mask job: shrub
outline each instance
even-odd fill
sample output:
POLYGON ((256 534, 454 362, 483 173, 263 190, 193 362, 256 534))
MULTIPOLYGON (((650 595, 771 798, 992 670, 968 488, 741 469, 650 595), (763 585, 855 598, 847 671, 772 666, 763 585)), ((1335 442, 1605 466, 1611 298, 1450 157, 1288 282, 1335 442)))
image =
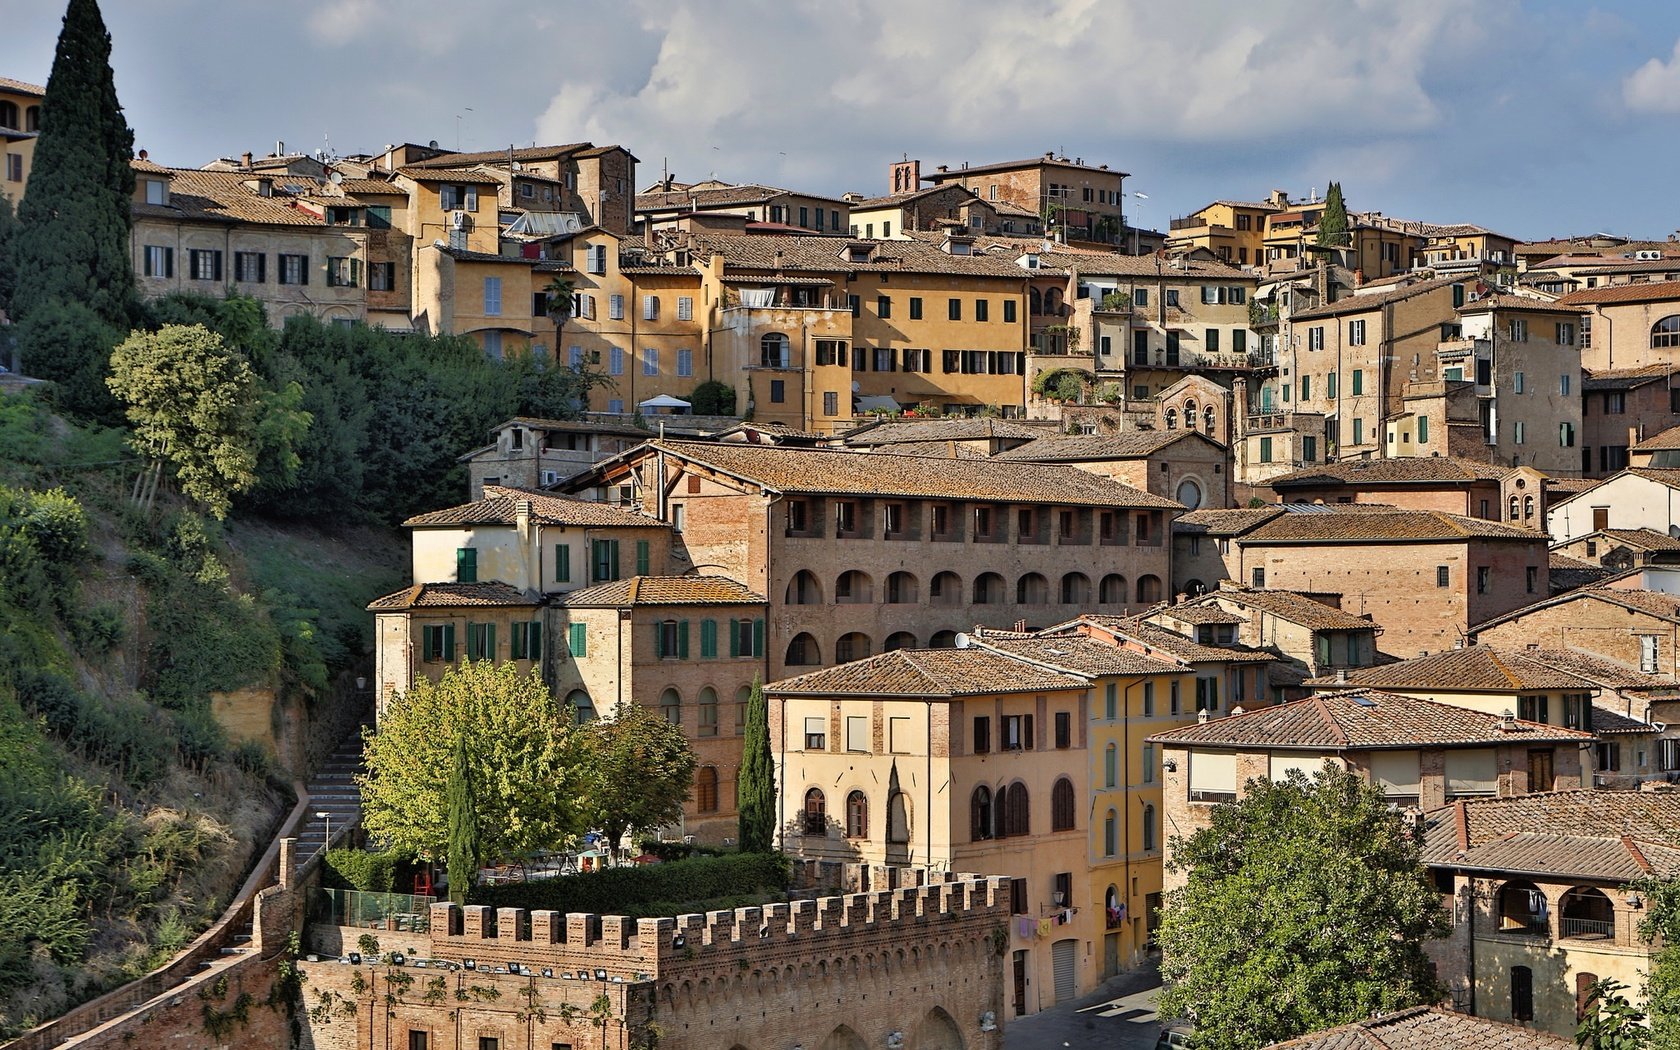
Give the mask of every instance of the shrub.
POLYGON ((735 388, 716 380, 709 380, 699 384, 690 396, 692 414, 727 416, 735 414, 737 397, 735 388))
POLYGON ((394 853, 369 851, 346 848, 328 850, 323 863, 323 883, 328 888, 350 889, 373 892, 391 892, 394 886, 398 857, 394 853))
POLYGON ((472 903, 492 906, 648 917, 685 913, 701 903, 726 898, 738 900, 787 891, 792 876, 787 858, 778 852, 699 857, 652 865, 615 868, 540 881, 478 888, 471 897, 472 903))

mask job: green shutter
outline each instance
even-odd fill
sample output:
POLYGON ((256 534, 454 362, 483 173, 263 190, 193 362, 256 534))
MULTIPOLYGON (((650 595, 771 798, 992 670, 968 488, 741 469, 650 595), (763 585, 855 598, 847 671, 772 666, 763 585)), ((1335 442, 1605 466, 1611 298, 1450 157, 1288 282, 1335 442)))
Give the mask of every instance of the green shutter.
POLYGON ((534 621, 529 624, 528 637, 528 658, 534 662, 540 662, 542 658, 542 630, 543 626, 540 621, 534 621))
POLYGON ((476 582, 476 549, 468 547, 457 548, 457 581, 465 583, 476 582))
POLYGON ((423 660, 430 661, 437 659, 438 654, 437 650, 439 641, 437 628, 428 624, 422 627, 422 638, 423 660))
POLYGON ((763 618, 753 620, 752 633, 752 657, 762 657, 764 653, 765 637, 765 622, 763 618))
POLYGON ((655 636, 655 646, 656 656, 662 659, 669 655, 665 650, 665 646, 663 630, 663 621, 657 621, 652 626, 655 636))
POLYGON ((571 657, 580 658, 587 656, 587 637, 586 624, 580 623, 569 624, 569 646, 571 657))
POLYGON ((484 625, 478 623, 468 622, 466 633, 466 655, 469 660, 477 660, 482 658, 483 647, 484 625))
POLYGON ((452 663, 455 659, 455 625, 451 623, 443 626, 443 660, 452 663))
POLYGON ((521 659, 525 657, 528 625, 523 623, 513 623, 510 638, 510 659, 521 659))
POLYGON ((678 659, 687 659, 689 655, 689 621, 685 619, 678 624, 678 659))
POLYGON ((740 621, 732 618, 729 622, 730 633, 729 652, 730 657, 738 657, 742 655, 741 648, 741 642, 740 621))
POLYGON ((644 576, 650 573, 650 545, 648 540, 638 540, 635 545, 636 567, 636 574, 644 576))
POLYGON ((717 625, 715 620, 706 619, 701 621, 701 658, 706 659, 715 659, 717 655, 717 625))
POLYGON ((621 578, 620 540, 615 539, 609 541, 610 563, 610 580, 617 580, 621 578))
POLYGON ((557 582, 570 582, 571 575, 570 566, 570 548, 568 544, 555 544, 555 578, 557 582))

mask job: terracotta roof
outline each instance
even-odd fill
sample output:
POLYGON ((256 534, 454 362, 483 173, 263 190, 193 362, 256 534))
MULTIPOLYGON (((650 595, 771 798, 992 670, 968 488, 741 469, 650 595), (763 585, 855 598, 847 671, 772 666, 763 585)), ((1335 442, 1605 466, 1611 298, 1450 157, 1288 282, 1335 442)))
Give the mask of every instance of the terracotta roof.
POLYGON ((1317 695, 1271 707, 1256 709, 1153 735, 1149 741, 1212 748, 1263 748, 1343 751, 1353 750, 1489 746, 1550 743, 1578 744, 1592 742, 1593 734, 1535 722, 1512 720, 1512 729, 1501 729, 1497 718, 1482 712, 1375 689, 1355 689, 1317 695))
POLYGON ((719 576, 635 576, 601 584, 569 592, 559 602, 568 607, 590 606, 618 607, 642 605, 723 604, 764 604, 767 599, 734 580, 719 576))
POLYGON ((1603 601, 1658 618, 1680 623, 1680 596, 1655 591, 1597 586, 1586 586, 1554 596, 1490 619, 1472 629, 1472 634, 1492 626, 1516 619, 1530 612, 1575 601, 1592 600, 1603 601))
POLYGON ((167 205, 134 204, 132 209, 136 215, 222 223, 250 223, 266 225, 326 227, 322 218, 306 210, 294 206, 294 198, 282 190, 287 185, 301 186, 308 192, 317 192, 321 184, 305 176, 283 175, 257 175, 247 172, 206 171, 198 169, 162 168, 170 177, 169 201, 167 205), (278 193, 264 197, 243 184, 258 177, 271 179, 278 193))
MULTIPOLYGON (((411 167, 453 168, 470 166, 476 164, 506 164, 509 158, 509 149, 487 151, 446 153, 438 157, 412 162, 411 167)), ((592 142, 575 143, 517 148, 511 151, 515 162, 554 160, 569 156, 592 147, 592 142)))
POLYGON ((1087 636, 1073 635, 1020 638, 991 637, 989 632, 982 631, 977 644, 1009 655, 1050 665, 1062 670, 1081 675, 1131 675, 1181 673, 1189 666, 1177 658, 1147 655, 1087 636))
POLYGON ((1448 483, 1459 484, 1481 481, 1496 481, 1508 472, 1510 468, 1460 457, 1431 456, 1346 460, 1309 468, 1272 478, 1267 484, 1273 488, 1314 487, 1330 484, 1368 484, 1372 485, 1448 483))
POLYGON ((951 459, 983 460, 990 458, 986 451, 954 442, 933 442, 922 441, 910 443, 896 443, 868 446, 867 451, 874 454, 939 457, 951 459))
POLYGON ((366 608, 371 611, 396 611, 414 608, 447 608, 473 606, 533 606, 539 603, 512 586, 501 582, 435 582, 415 585, 374 600, 366 608))
MULTIPOLYGON (((891 194, 849 202, 854 212, 902 205, 906 203, 944 191, 948 191, 953 188, 949 184, 932 186, 912 191, 891 194)), ((959 193, 969 195, 970 199, 979 200, 960 187, 955 187, 959 193)), ((994 205, 999 202, 994 202, 987 202, 994 205)))
POLYGON ((876 424, 866 424, 841 435, 843 441, 849 446, 860 446, 956 440, 1011 439, 1036 440, 1052 432, 1052 428, 985 417, 960 417, 923 420, 886 421, 876 424))
POLYGON ((1093 624, 1155 651, 1160 651, 1185 662, 1201 662, 1271 663, 1277 659, 1273 653, 1239 644, 1225 645, 1205 645, 1138 617, 1127 617, 1089 614, 1039 633, 1045 637, 1076 633, 1081 622, 1093 624))
POLYGON ((1538 875, 1551 879, 1584 878, 1628 883, 1651 874, 1680 874, 1680 793, 1661 791, 1622 791, 1597 789, 1463 800, 1429 812, 1422 854, 1426 864, 1538 875))
POLYGON ((1174 534, 1186 534, 1220 536, 1236 536, 1244 534, 1286 512, 1282 507, 1273 505, 1259 508, 1222 509, 1197 510, 1182 515, 1173 522, 1174 534))
POLYGON ((667 527, 664 522, 646 515, 607 504, 549 493, 503 486, 484 485, 485 498, 471 503, 421 514, 407 519, 403 524, 410 527, 428 527, 491 524, 514 525, 518 502, 528 501, 531 505, 531 520, 536 524, 593 527, 667 527))
POLYGON ((1521 310, 1568 314, 1586 313, 1585 308, 1565 305, 1560 302, 1535 297, 1504 293, 1496 293, 1468 302, 1458 310, 1460 314, 1471 314, 1496 311, 1521 310))
MULTIPOLYGON (((1658 363, 1631 369, 1591 371, 1583 370, 1582 386, 1583 392, 1593 392, 1609 390, 1627 390, 1666 380, 1677 370, 1672 364, 1658 363)), ((1666 434, 1679 428, 1671 428, 1666 434)))
POLYGON ((1132 431, 1113 435, 1058 435, 1041 437, 1027 444, 999 453, 994 459, 1009 461, 1051 462, 1071 462, 1148 457, 1179 441, 1193 438, 1213 445, 1205 436, 1193 431, 1132 431))
POLYGON ((1241 588, 1223 588, 1216 592, 1193 599, 1196 604, 1211 604, 1222 600, 1257 610, 1312 630, 1337 630, 1370 629, 1376 626, 1372 620, 1343 611, 1301 593, 1284 590, 1241 588))
POLYGON ((1553 596, 1569 591, 1592 585, 1614 574, 1614 570, 1552 552, 1549 557, 1549 591, 1553 596))
POLYGON ((1666 281, 1607 286, 1575 291, 1561 297, 1558 301, 1558 305, 1573 306, 1578 305, 1585 306, 1672 300, 1680 298, 1680 281, 1666 281))
POLYGON ((1238 624, 1246 622, 1247 618, 1240 614, 1229 611, 1215 604, 1197 604, 1188 602, 1176 605, 1162 605, 1150 610, 1146 615, 1170 617, 1184 623, 1196 625, 1211 624, 1238 624))
POLYGON ((1394 510, 1343 512, 1338 508, 1326 513, 1286 513, 1275 517, 1243 537, 1243 542, 1256 544, 1400 542, 1460 541, 1470 539, 1524 541, 1543 544, 1547 538, 1541 533, 1465 516, 1435 511, 1394 510))
POLYGON ((44 97, 45 87, 8 77, 0 76, 0 91, 17 94, 30 95, 38 97, 44 97))
POLYGON ((635 437, 644 439, 650 436, 650 432, 645 429, 629 425, 578 420, 564 420, 519 416, 493 429, 499 430, 511 424, 517 423, 531 428, 569 433, 588 433, 635 437))
MULTIPOLYGON (((1630 451, 1638 452, 1664 450, 1680 449, 1680 426, 1674 426, 1664 430, 1636 444, 1630 451)), ((1665 373, 1668 366, 1662 366, 1665 373)))
POLYGON ((861 453, 745 444, 657 441, 647 445, 778 492, 897 496, 1016 503, 1026 502, 1081 506, 1179 509, 1179 504, 1073 467, 1000 463, 993 460, 957 460, 920 456, 883 457, 861 453))
POLYGON ((638 193, 635 199, 635 211, 653 211, 673 209, 684 210, 692 204, 700 208, 714 208, 745 204, 762 203, 783 196, 803 197, 841 204, 848 204, 840 199, 767 185, 750 183, 731 186, 638 193))
POLYGON ((1265 1050, 1575 1050, 1575 1040, 1548 1032, 1489 1020, 1436 1007, 1416 1007, 1314 1033, 1270 1046, 1265 1050))
POLYGON ((536 258, 528 258, 523 256, 481 252, 446 246, 434 246, 438 252, 457 261, 496 264, 518 265, 528 267, 533 267, 540 262, 549 261, 536 258))
POLYGON ((1048 157, 1042 155, 1023 160, 999 162, 967 166, 922 175, 923 182, 959 182, 964 176, 980 173, 987 173, 1044 167, 1070 168, 1093 173, 1113 175, 1122 178, 1129 177, 1129 173, 1110 169, 1105 166, 1085 165, 1061 156, 1048 157))
POLYGON ((1658 483, 1670 488, 1680 489, 1680 469, 1672 469, 1636 467, 1627 469, 1626 473, 1658 483))
POLYGON ((1041 265, 1097 276, 1116 276, 1159 277, 1169 281, 1214 279, 1244 282, 1256 282, 1255 275, 1219 262, 1190 259, 1174 261, 1155 255, 1136 256, 1113 253, 1076 253, 1060 251, 1040 252, 1041 265))
POLYGON ((1306 684, 1322 688, 1369 687, 1396 689, 1435 689, 1458 692, 1512 692, 1520 690, 1579 690, 1591 688, 1592 683, 1549 664, 1530 658, 1524 650, 1496 649, 1482 644, 1461 649, 1446 650, 1385 665, 1347 670, 1344 677, 1326 676, 1309 679, 1306 684))
POLYGON ((418 182, 452 183, 501 186, 501 181, 486 172, 454 167, 424 167, 417 164, 396 169, 398 173, 418 182))
POLYGON ((1645 550, 1680 551, 1680 540, 1665 533, 1648 528, 1637 529, 1600 529, 1596 534, 1618 543, 1635 546, 1645 550))
POLYGON ((1294 313, 1290 319, 1297 322, 1361 312, 1398 302, 1458 283, 1463 283, 1463 279, 1458 277, 1446 277, 1421 281, 1401 287, 1380 292, 1361 295, 1355 294, 1325 305, 1294 313))
POLYGON ((832 695, 839 694, 946 698, 959 696, 1060 689, 1085 689, 1089 684, 1085 678, 1045 669, 988 648, 973 647, 962 649, 901 649, 787 679, 766 686, 766 691, 781 695, 832 695))
POLYGON ((997 278, 1025 281, 1029 274, 1012 260, 996 258, 988 254, 949 255, 932 242, 915 239, 863 241, 827 236, 805 236, 774 234, 717 234, 693 233, 690 247, 696 259, 715 254, 724 256, 726 266, 738 271, 743 269, 788 272, 896 272, 941 274, 997 278), (866 261, 854 262, 842 251, 843 245, 862 244, 872 249, 866 261))

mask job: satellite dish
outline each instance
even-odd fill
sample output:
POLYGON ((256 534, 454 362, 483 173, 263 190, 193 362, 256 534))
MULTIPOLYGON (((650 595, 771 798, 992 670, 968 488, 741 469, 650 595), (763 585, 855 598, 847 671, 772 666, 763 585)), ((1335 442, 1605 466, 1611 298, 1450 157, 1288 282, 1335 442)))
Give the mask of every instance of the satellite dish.
POLYGON ((442 239, 435 239, 433 242, 433 246, 437 248, 447 248, 447 243, 442 239))
POLYGON ((330 173, 330 180, 334 185, 338 185, 342 183, 344 179, 343 172, 335 170, 330 173))
POLYGON ((434 150, 439 148, 439 144, 437 140, 430 140, 427 147, 434 150))
POLYGON ((971 647, 971 638, 967 633, 959 632, 954 636, 954 647, 958 649, 965 649, 971 647))

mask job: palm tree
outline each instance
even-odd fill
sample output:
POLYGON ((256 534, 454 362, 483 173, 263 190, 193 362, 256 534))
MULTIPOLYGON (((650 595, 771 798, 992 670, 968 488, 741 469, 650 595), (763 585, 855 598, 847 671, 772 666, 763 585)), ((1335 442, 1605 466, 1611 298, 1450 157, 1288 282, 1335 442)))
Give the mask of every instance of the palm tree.
POLYGON ((575 289, 573 284, 562 275, 557 275, 543 288, 546 298, 546 313, 555 326, 555 350, 554 359, 557 364, 561 361, 561 332, 565 323, 573 316, 575 289))

